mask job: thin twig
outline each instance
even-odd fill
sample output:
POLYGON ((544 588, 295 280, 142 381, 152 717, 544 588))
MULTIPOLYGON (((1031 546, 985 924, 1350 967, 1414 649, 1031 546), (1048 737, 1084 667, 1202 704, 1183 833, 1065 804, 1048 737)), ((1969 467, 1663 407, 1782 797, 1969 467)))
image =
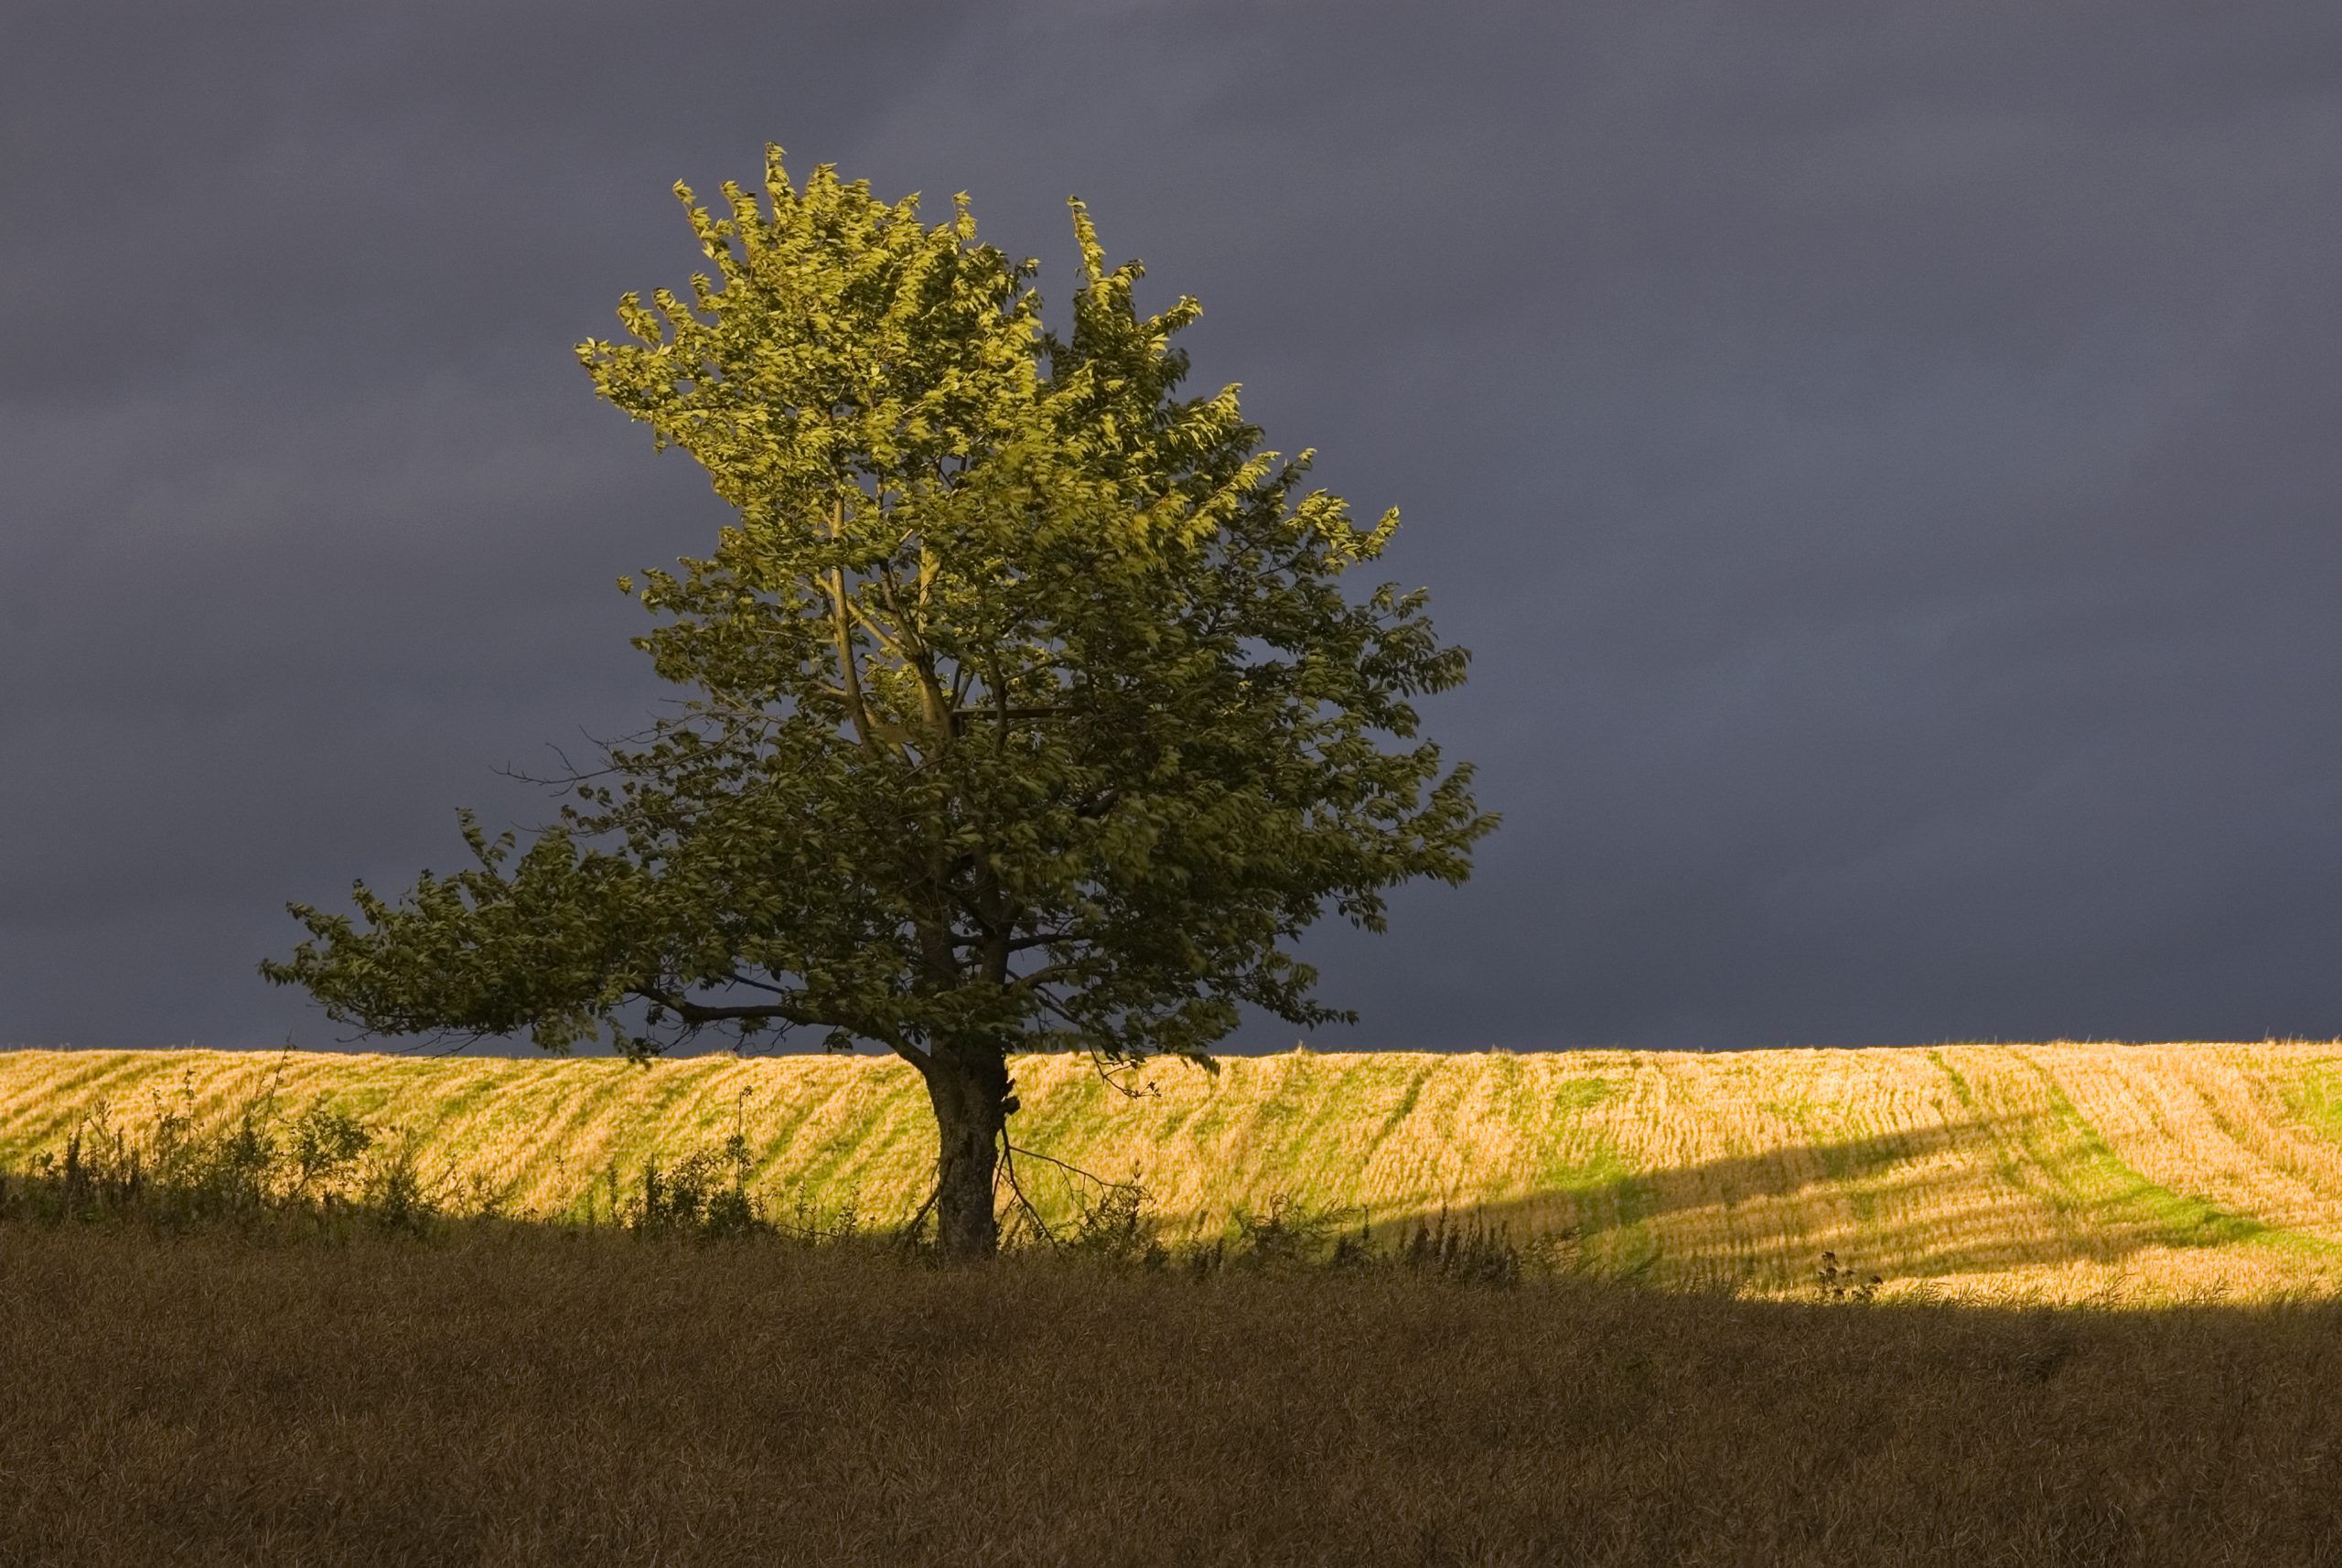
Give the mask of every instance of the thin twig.
MULTIPOLYGON (((1088 1058, 1095 1072, 1103 1083, 1128 1099, 1159 1097, 1159 1089, 1153 1079, 1147 1079, 1142 1088, 1133 1089, 1115 1077, 1108 1063, 1092 1052, 1088 1058)), ((1140 1070, 1140 1063, 1119 1064, 1126 1073, 1134 1074, 1140 1070)))
POLYGON ((907 1248, 917 1245, 921 1228, 929 1214, 933 1210, 940 1193, 940 1180, 908 1221, 897 1231, 896 1243, 907 1248))
MULTIPOLYGON (((1043 1240, 1053 1246, 1058 1244, 1056 1237, 1025 1193, 1016 1176, 1014 1166, 1014 1157, 1016 1148, 1008 1139, 1004 1129, 1001 1138, 1003 1152, 999 1171, 1005 1174, 1008 1186, 1025 1217, 1043 1240)), ((1036 1155, 1048 1161, 1050 1156, 1036 1155)), ((1052 1160, 1056 1165, 1065 1163, 1052 1160)))
POLYGON ((1013 1153, 1024 1155, 1049 1163, 1104 1187, 1123 1190, 1137 1188, 1141 1184, 1120 1182, 1102 1177, 1055 1156, 1008 1144, 1004 1136, 1004 1145, 1013 1153))

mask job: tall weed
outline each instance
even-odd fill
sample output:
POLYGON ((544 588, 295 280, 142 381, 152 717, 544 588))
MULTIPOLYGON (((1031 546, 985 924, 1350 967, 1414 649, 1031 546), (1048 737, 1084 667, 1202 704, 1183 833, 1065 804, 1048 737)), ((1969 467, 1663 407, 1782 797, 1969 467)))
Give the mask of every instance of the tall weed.
POLYGON ((60 1148, 36 1155, 22 1174, 0 1179, 0 1217, 53 1223, 138 1221, 168 1229, 218 1225, 242 1229, 337 1227, 363 1219, 393 1230, 419 1230, 440 1208, 425 1192, 408 1143, 385 1140, 360 1118, 321 1099, 294 1112, 279 1105, 274 1084, 236 1104, 207 1113, 187 1082, 148 1119, 123 1120, 113 1104, 101 1099, 70 1130, 60 1148))

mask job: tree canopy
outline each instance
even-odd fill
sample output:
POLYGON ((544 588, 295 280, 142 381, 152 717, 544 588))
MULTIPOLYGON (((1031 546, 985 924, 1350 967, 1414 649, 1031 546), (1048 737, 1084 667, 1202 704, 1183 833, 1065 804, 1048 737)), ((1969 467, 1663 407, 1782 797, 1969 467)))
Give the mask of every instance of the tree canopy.
POLYGON ((1045 328, 1033 263, 980 242, 965 196, 940 225, 821 166, 798 188, 770 147, 762 199, 727 182, 717 208, 676 187, 713 271, 618 306, 628 340, 578 346, 597 393, 698 462, 736 515, 706 555, 619 581, 656 618, 636 643, 687 697, 566 783, 572 797, 525 848, 462 817, 474 865, 389 898, 358 884, 355 917, 293 905, 309 937, 263 974, 308 988, 333 1018, 382 1033, 527 1034, 553 1050, 604 1037, 644 1058, 701 1030, 813 1031, 833 1049, 869 1041, 920 1070, 940 1121, 937 1215, 946 1248, 978 1254, 995 1245, 994 1164, 1014 1101, 1009 1053, 1069 1047, 1123 1063, 1166 1052, 1205 1062, 1247 1004, 1303 1026, 1339 1019, 1289 944, 1326 912, 1380 931, 1388 888, 1418 876, 1459 883, 1491 818, 1419 729, 1413 700, 1462 681, 1467 655, 1436 640, 1422 590, 1345 594, 1343 577, 1383 551, 1398 515, 1360 527, 1339 498, 1305 486, 1311 455, 1280 456, 1241 415, 1236 389, 1181 396, 1188 360, 1171 339, 1200 313, 1192 298, 1142 314, 1136 262, 1111 268, 1082 204, 1071 204, 1082 269, 1065 336, 1045 328))

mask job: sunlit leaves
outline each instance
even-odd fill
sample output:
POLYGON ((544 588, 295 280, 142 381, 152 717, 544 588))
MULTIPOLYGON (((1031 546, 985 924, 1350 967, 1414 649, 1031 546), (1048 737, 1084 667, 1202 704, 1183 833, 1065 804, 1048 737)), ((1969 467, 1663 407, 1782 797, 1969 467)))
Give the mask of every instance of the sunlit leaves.
POLYGON ((612 750, 556 825, 517 856, 467 828, 478 865, 387 902, 360 887, 357 919, 299 908, 311 939, 269 975, 309 986, 337 1015, 376 1029, 528 1030, 559 1047, 648 1011, 638 1050, 710 1024, 884 1043, 918 1059, 940 1041, 1072 1045, 1111 1058, 1205 1053, 1249 1003, 1301 1024, 1334 1017, 1286 945, 1325 912, 1380 929, 1387 888, 1420 875, 1458 882, 1490 820, 1417 729, 1413 699, 1460 682, 1466 655, 1436 641, 1421 592, 1345 593, 1342 575, 1381 553, 1397 515, 1360 528, 1339 498, 1304 487, 1311 457, 1266 451, 1231 389, 1189 398, 1175 336, 1200 312, 1192 299, 1141 313, 1136 263, 1111 268, 1086 210, 1073 209, 1083 269, 1066 336, 1045 331, 1032 267, 980 242, 964 197, 940 225, 821 167, 796 187, 772 152, 762 198, 728 184, 712 206, 678 188, 711 272, 618 306, 627 340, 579 346, 599 394, 697 461, 736 515, 708 555, 621 580, 657 619, 638 643, 687 698, 645 736, 612 750))

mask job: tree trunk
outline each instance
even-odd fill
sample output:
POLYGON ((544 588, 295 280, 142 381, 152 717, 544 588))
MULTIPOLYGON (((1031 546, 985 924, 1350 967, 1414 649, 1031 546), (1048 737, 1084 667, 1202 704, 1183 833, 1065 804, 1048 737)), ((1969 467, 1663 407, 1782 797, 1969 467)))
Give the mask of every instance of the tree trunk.
POLYGON ((940 1245, 946 1255, 958 1260, 994 1256, 998 1244, 994 1184, 1001 1136, 1013 1104, 1004 1054, 995 1047, 978 1045, 959 1048, 938 1045, 923 1074, 939 1128, 936 1207, 940 1245))

